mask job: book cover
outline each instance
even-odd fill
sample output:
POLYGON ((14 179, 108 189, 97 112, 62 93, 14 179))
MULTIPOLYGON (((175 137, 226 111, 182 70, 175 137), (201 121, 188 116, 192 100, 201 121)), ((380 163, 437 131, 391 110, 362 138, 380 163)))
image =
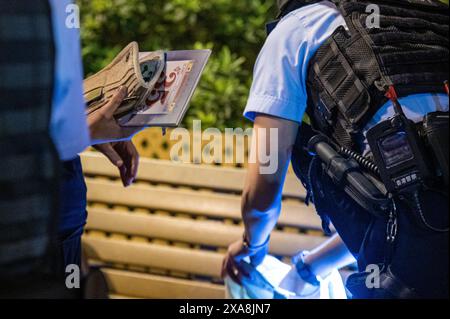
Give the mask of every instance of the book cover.
MULTIPOLYGON (((191 50, 189 51, 171 51, 166 53, 166 63, 165 68, 144 104, 139 107, 131 113, 124 116, 118 120, 120 125, 125 126, 145 126, 174 127, 179 126, 188 108, 191 99, 200 79, 202 73, 211 53, 211 50, 191 50)), ((144 79, 151 79, 154 67, 150 64, 143 62, 141 65, 141 69, 144 79)), ((140 60, 144 62, 147 55, 152 53, 140 53, 140 60)))

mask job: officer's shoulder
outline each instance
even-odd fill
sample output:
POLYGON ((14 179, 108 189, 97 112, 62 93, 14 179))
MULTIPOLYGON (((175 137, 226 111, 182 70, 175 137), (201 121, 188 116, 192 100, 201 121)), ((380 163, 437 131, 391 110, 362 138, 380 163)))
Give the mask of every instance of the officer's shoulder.
POLYGON ((292 13, 282 19, 278 24, 275 29, 271 32, 266 41, 267 44, 276 46, 281 45, 287 42, 301 42, 302 38, 302 31, 304 28, 302 23, 300 19, 292 13))
MULTIPOLYGON (((293 11, 284 17, 270 35, 268 40, 273 42, 297 39, 302 41, 306 35, 310 33, 312 27, 323 21, 331 22, 340 18, 339 12, 333 3, 326 1, 322 1, 293 11)), ((314 30, 318 30, 315 26, 314 30)))

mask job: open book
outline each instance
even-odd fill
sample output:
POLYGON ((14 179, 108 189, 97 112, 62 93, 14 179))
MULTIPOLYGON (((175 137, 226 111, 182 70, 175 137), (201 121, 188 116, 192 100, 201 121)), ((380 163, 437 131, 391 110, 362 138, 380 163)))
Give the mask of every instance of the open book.
POLYGON ((132 42, 120 52, 108 66, 84 81, 84 94, 87 105, 87 114, 95 112, 111 100, 118 88, 123 85, 128 87, 128 94, 114 115, 121 126, 148 126, 171 127, 179 126, 188 108, 189 103, 198 84, 202 73, 211 54, 211 50, 204 50, 140 52, 136 42, 132 42))

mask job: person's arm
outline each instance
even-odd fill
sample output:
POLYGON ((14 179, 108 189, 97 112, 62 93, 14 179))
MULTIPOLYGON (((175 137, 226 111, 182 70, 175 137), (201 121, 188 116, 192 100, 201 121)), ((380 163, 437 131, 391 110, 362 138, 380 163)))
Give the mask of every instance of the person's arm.
MULTIPOLYGON (((338 234, 336 234, 310 252, 303 257, 303 263, 309 267, 311 274, 317 278, 325 278, 329 276, 333 270, 342 268, 355 262, 355 260, 338 234)), ((282 281, 279 287, 293 292, 298 296, 303 296, 310 295, 316 292, 318 288, 311 283, 307 282, 307 278, 302 278, 298 272, 296 265, 293 265, 291 270, 282 281)))
POLYGON ((250 154, 250 158, 256 159, 256 162, 249 161, 245 185, 243 190, 242 203, 242 216, 245 226, 245 232, 248 243, 252 246, 259 246, 265 243, 276 224, 280 214, 281 206, 282 191, 298 129, 299 129, 299 124, 295 122, 260 114, 255 118, 253 134, 254 134, 253 143, 257 144, 251 150, 255 154, 250 154), (269 163, 263 163, 258 155, 265 150, 266 153, 273 154, 269 163), (268 169, 270 165, 273 169, 268 169))
POLYGON ((223 263, 222 276, 230 275, 235 281, 240 282, 240 276, 245 275, 241 273, 238 264, 244 257, 250 257, 252 263, 255 267, 262 262, 268 250, 268 242, 269 236, 276 224, 280 214, 281 206, 282 189, 299 127, 298 123, 267 115, 259 114, 255 119, 254 124, 253 139, 248 169, 242 199, 242 217, 244 222, 246 240, 242 239, 230 245, 223 263), (258 155, 265 150, 265 154, 271 154, 269 163, 265 161, 258 155))
POLYGON ((324 278, 328 276, 334 269, 340 269, 349 265, 355 262, 355 259, 337 233, 328 240, 311 251, 304 258, 304 263, 308 265, 314 275, 324 278))
POLYGON ((87 119, 91 140, 91 145, 106 156, 112 164, 116 166, 119 170, 123 185, 126 187, 133 183, 137 175, 139 160, 139 154, 131 140, 134 134, 143 129, 142 127, 132 128, 123 127, 119 125, 114 117, 114 113, 121 104, 123 100, 127 95, 127 87, 121 87, 111 100, 110 102, 95 112, 88 115, 87 119))
MULTIPOLYGON (((270 174, 264 174, 264 169, 275 163, 263 163, 257 155, 251 153, 250 157, 258 160, 249 163, 242 199, 242 217, 244 222, 246 242, 240 240, 230 245, 228 252, 224 260, 222 275, 230 275, 235 281, 239 282, 241 276, 246 274, 238 273, 237 263, 245 257, 250 257, 253 265, 257 266, 264 258, 268 249, 268 239, 279 218, 281 207, 282 189, 290 161, 293 147, 295 143, 299 123, 261 114, 255 117, 253 143, 257 143, 250 151, 259 154, 261 147, 276 155, 276 169, 270 174), (271 136, 270 129, 275 129, 277 133, 271 136), (266 134, 260 134, 262 129, 266 134)), ((355 260, 337 234, 330 239, 312 251, 304 258, 304 262, 310 266, 313 273, 317 276, 325 277, 334 269, 346 266, 355 260)))

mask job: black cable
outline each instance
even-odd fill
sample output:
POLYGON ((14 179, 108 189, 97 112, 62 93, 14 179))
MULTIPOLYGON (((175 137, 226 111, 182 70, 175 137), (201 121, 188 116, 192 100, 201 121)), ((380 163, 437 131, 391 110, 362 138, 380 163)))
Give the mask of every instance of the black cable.
POLYGON ((448 227, 444 229, 437 228, 429 224, 426 219, 420 201, 419 195, 419 191, 415 191, 417 192, 414 192, 413 196, 415 203, 415 205, 416 207, 422 222, 427 228, 433 231, 441 233, 449 232, 449 228, 448 227))
POLYGON ((379 176, 380 174, 379 170, 376 164, 369 159, 361 155, 356 152, 346 148, 347 147, 341 146, 339 152, 342 154, 352 158, 362 166, 373 173, 379 176))

